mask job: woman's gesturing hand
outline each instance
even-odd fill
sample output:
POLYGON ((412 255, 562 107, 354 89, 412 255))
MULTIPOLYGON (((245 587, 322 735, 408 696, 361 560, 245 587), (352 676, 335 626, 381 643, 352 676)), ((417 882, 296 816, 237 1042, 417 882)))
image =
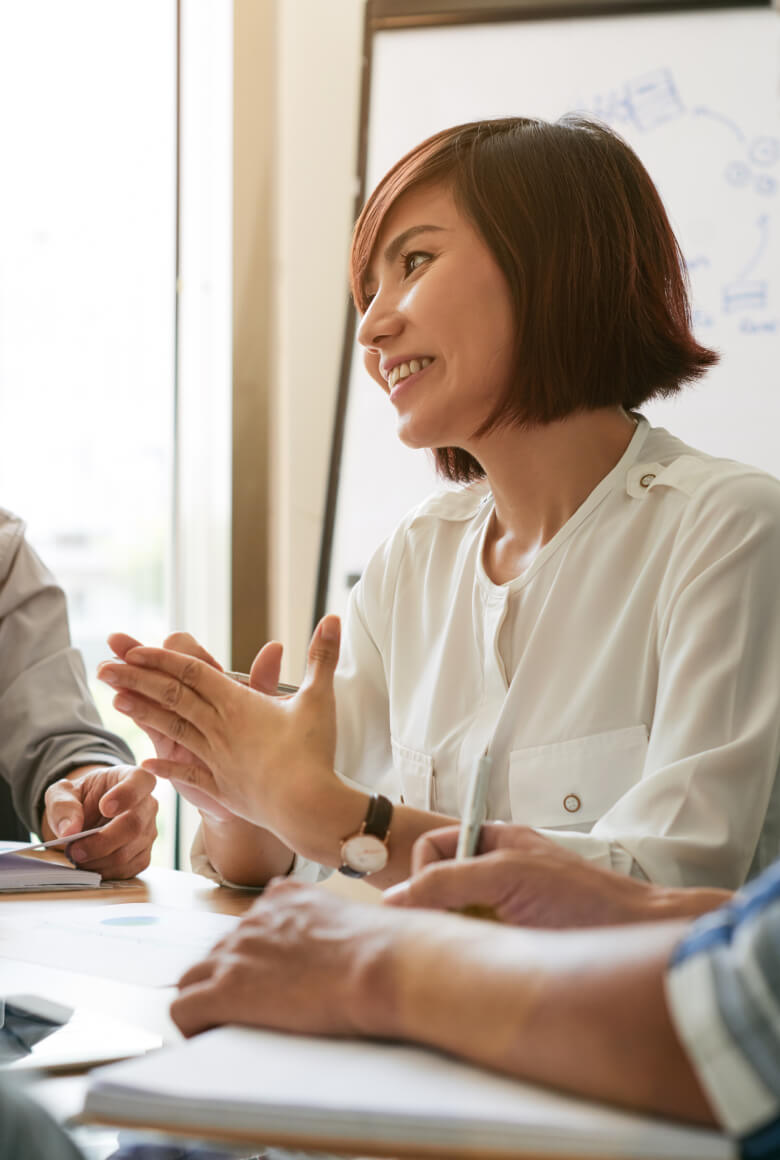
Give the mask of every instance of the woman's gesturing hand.
MULTIPOLYGON (((231 811, 202 791, 179 782, 177 778, 171 777, 170 782, 182 796, 202 812, 220 821, 225 821, 234 817, 231 811)), ((147 725, 142 727, 154 745, 156 757, 188 765, 197 764, 198 760, 190 750, 147 725)), ((177 632, 168 636, 163 643, 164 648, 201 659, 218 671, 222 671, 222 666, 190 633, 177 632)), ((117 657, 123 660, 132 649, 142 647, 142 642, 124 633, 114 633, 108 636, 108 643, 117 657)))
MULTIPOLYGON (((213 667, 213 662, 168 649, 133 647, 124 652, 124 662, 104 662, 97 675, 118 691, 113 704, 150 734, 157 734, 173 744, 168 756, 147 760, 143 765, 158 776, 176 780, 180 787, 213 798, 233 813, 284 835, 286 819, 294 809, 302 779, 320 777, 333 780, 336 728, 333 675, 339 655, 339 618, 330 615, 319 623, 310 643, 306 675, 298 694, 286 700, 237 683, 213 667)), ((273 642, 263 648, 253 664, 253 683, 275 688, 281 657, 281 646, 273 642)))

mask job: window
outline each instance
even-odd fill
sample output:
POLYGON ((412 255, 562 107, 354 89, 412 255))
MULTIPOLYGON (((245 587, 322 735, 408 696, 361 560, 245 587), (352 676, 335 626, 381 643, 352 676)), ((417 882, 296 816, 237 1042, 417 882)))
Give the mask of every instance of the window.
MULTIPOLYGON (((177 218, 177 6, 174 0, 28 0, 0 10, 0 286, 0 423, 5 436, 0 461, 0 503, 26 518, 29 538, 67 591, 74 642, 81 650, 105 724, 126 738, 140 760, 152 751, 146 738, 111 707, 111 693, 93 679, 97 662, 108 655, 106 632, 120 629, 157 644, 173 626, 187 626, 224 654, 227 635, 227 533, 230 411, 229 293, 230 185, 230 86, 232 7, 182 3, 182 167, 177 218), (177 344, 177 225, 179 230, 181 283, 177 344), (218 87, 220 96, 204 121, 200 117, 218 87), (205 606, 210 612, 187 621, 187 613, 205 606), (203 48, 211 36, 209 65, 203 48)), ((154 860, 171 865, 173 854, 173 792, 161 782, 160 834, 154 860)))

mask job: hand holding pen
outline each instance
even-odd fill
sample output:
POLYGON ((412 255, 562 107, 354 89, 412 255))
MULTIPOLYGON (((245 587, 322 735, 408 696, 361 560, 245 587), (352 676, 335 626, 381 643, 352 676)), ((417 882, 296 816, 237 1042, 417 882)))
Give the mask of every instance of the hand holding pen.
POLYGON ((492 901, 494 892, 492 886, 483 894, 479 892, 485 889, 479 865, 483 860, 474 858, 480 846, 486 812, 492 760, 487 750, 475 761, 468 789, 460 827, 431 831, 417 840, 412 853, 412 878, 384 893, 387 903, 400 906, 427 906, 455 911, 466 916, 501 922, 503 917, 492 901), (426 875, 422 885, 417 876, 424 867, 435 862, 437 867, 426 875), (440 859, 447 859, 446 866, 440 859))
POLYGON ((506 924, 549 929, 613 924, 646 920, 646 884, 628 876, 619 875, 579 856, 564 846, 529 827, 520 824, 493 822, 481 826, 477 857, 455 860, 460 831, 456 826, 430 831, 417 840, 412 853, 412 877, 385 893, 388 905, 473 912, 478 907, 483 917, 485 908, 506 924))

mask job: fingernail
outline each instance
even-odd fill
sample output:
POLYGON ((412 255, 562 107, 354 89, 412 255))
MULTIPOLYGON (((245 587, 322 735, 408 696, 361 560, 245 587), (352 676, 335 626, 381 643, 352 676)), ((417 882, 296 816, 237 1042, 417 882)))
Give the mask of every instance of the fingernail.
POLYGON ((113 817, 117 812, 117 806, 113 800, 100 806, 100 811, 104 817, 113 817))
POLYGON ((118 684, 118 678, 116 673, 109 669, 98 668, 98 673, 99 679, 108 684, 114 686, 118 684))
POLYGON ((77 844, 74 846, 69 847, 67 853, 71 860, 78 862, 83 860, 86 856, 86 852, 83 846, 77 844))
POLYGON ((133 702, 132 698, 124 694, 119 694, 114 699, 113 703, 116 708, 121 711, 129 711, 133 706, 133 702))
POLYGON ((333 641, 337 639, 339 634, 339 621, 337 617, 333 616, 329 616, 324 619, 321 630, 321 635, 323 639, 333 641))

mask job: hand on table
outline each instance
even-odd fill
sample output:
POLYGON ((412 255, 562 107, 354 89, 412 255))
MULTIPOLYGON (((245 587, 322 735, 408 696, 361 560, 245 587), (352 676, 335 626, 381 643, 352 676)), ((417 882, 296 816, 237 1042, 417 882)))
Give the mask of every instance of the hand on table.
POLYGON ((144 762, 147 770, 218 802, 229 811, 253 823, 267 826, 284 838, 285 820, 300 810, 300 794, 316 777, 336 782, 333 770, 336 734, 333 676, 339 652, 339 626, 337 617, 326 617, 318 626, 310 644, 306 676, 297 695, 283 699, 273 695, 281 662, 281 646, 273 642, 261 650, 252 667, 252 682, 270 691, 242 686, 215 669, 213 660, 165 649, 130 647, 124 654, 124 662, 105 662, 99 667, 98 676, 118 690, 113 704, 151 735, 158 734, 172 746, 167 756, 144 762))
POLYGON ((238 926, 214 947, 207 958, 189 969, 179 982, 179 996, 172 1002, 171 1016, 187 1037, 226 1022, 318 1034, 358 1034, 372 1030, 366 1021, 369 1007, 374 1028, 383 1003, 392 1002, 392 985, 380 979, 383 952, 398 944, 398 938, 414 937, 418 925, 413 916, 390 912, 379 906, 347 901, 325 890, 288 881, 275 882, 251 908, 238 926))
POLYGON ((158 804, 152 793, 155 777, 144 769, 126 765, 115 765, 79 769, 49 786, 45 794, 42 834, 45 840, 55 837, 62 837, 101 825, 100 833, 80 840, 66 851, 68 856, 82 868, 99 872, 104 878, 121 879, 134 877, 149 865, 152 845, 156 836, 156 817, 158 804))
POLYGON ((459 910, 469 907, 490 908, 504 923, 534 927, 580 927, 641 921, 652 888, 642 882, 596 866, 527 826, 512 824, 494 823, 482 826, 478 857, 453 861, 458 839, 458 827, 431 831, 419 838, 413 848, 411 878, 386 892, 386 901, 393 906, 459 910))

